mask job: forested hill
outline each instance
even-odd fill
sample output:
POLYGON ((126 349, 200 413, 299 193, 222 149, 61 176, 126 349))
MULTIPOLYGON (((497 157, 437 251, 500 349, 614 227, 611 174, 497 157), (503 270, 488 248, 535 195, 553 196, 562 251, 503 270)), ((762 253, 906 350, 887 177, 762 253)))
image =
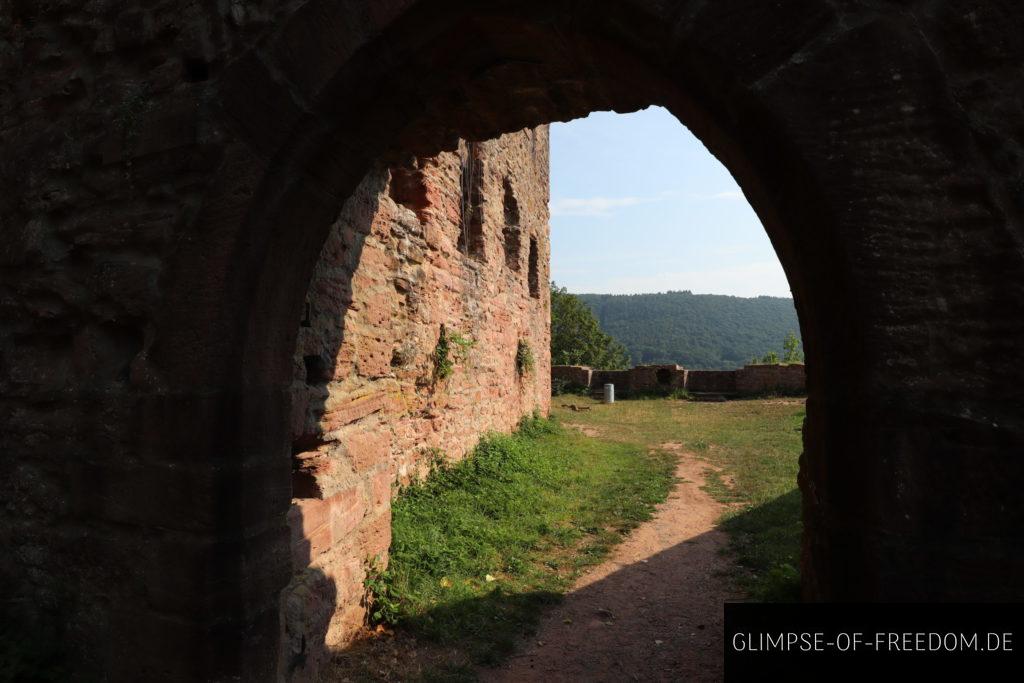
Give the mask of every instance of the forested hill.
POLYGON ((584 294, 578 295, 595 313, 603 330, 624 344, 630 352, 632 364, 673 363, 696 369, 734 369, 773 350, 781 356, 783 341, 789 331, 801 335, 792 298, 764 297, 746 298, 721 295, 693 294, 688 291, 670 291, 666 293, 623 295, 584 294))

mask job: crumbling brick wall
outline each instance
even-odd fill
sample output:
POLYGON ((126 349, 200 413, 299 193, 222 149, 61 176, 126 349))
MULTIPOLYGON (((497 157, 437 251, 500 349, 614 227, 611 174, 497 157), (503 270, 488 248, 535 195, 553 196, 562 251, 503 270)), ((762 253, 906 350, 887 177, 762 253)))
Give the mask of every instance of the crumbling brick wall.
POLYGON ((524 414, 549 409, 548 132, 546 126, 505 135, 487 142, 461 144, 458 151, 415 160, 369 174, 332 227, 310 286, 294 359, 293 409, 294 497, 290 518, 295 576, 283 596, 284 664, 293 670, 299 660, 311 674, 324 654, 318 640, 333 648, 346 642, 363 622, 362 581, 370 558, 385 560, 390 540, 390 503, 394 485, 422 476, 435 454, 461 459, 486 430, 510 431, 524 414), (449 338, 458 335, 473 342, 462 358, 452 342, 453 372, 449 378, 437 377, 435 353, 443 325, 449 338), (526 373, 514 363, 520 341, 527 343, 535 358, 535 369, 526 373))

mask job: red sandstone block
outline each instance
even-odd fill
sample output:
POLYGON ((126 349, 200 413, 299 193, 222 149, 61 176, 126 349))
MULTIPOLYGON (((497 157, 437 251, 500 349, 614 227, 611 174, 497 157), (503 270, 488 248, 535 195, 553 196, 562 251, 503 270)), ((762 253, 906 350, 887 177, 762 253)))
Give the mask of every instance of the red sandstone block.
POLYGON ((359 369, 361 375, 371 377, 380 377, 390 374, 391 370, 390 362, 394 345, 394 340, 377 338, 371 339, 367 338, 360 341, 357 353, 357 361, 359 369))
POLYGON ((380 410, 386 407, 388 401, 387 396, 383 391, 365 396, 362 396, 334 407, 324 415, 322 423, 325 431, 330 432, 380 410))
POLYGON ((332 545, 332 537, 330 525, 324 525, 307 536, 292 542, 292 561, 293 571, 307 566, 317 557, 330 549, 332 545))
POLYGON ((372 469, 379 464, 387 461, 390 455, 391 436, 381 431, 359 431, 346 436, 343 441, 350 460, 356 472, 362 473, 372 469))
POLYGON ((365 504, 360 487, 356 486, 332 496, 330 500, 331 509, 330 516, 330 524, 332 543, 336 544, 345 540, 353 529, 357 527, 362 519, 365 512, 365 504))
POLYGON ((325 637, 325 646, 335 650, 340 649, 351 643, 360 632, 366 620, 366 609, 362 604, 357 602, 338 609, 332 618, 329 628, 325 637))
POLYGON ((385 511, 365 522, 358 532, 358 547, 362 557, 367 558, 385 557, 391 542, 391 511, 389 506, 385 511))
POLYGON ((307 537, 320 528, 327 524, 330 518, 330 500, 301 499, 294 502, 288 514, 289 523, 300 538, 307 537))
POLYGON ((335 583, 339 603, 343 602, 347 592, 351 592, 352 585, 362 578, 362 565, 363 559, 356 556, 354 545, 339 548, 329 562, 325 563, 321 568, 324 576, 335 583))
POLYGON ((291 533, 293 566, 298 567, 304 566, 312 560, 347 538, 362 520, 366 507, 360 486, 354 486, 325 500, 303 499, 295 502, 287 515, 291 533))
POLYGON ((391 495, 391 485, 393 480, 393 476, 389 467, 375 474, 370 483, 370 496, 371 506, 374 512, 390 503, 391 495))

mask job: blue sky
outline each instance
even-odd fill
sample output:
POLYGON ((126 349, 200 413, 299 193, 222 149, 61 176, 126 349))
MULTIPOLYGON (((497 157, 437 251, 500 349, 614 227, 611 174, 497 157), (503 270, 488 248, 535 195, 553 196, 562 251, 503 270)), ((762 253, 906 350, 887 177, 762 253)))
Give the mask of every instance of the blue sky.
POLYGON ((551 125, 551 182, 552 278, 571 292, 632 293, 679 290, 740 296, 791 296, 788 283, 765 231, 731 175, 673 115, 663 108, 654 107, 628 115, 597 112, 584 119, 551 125))

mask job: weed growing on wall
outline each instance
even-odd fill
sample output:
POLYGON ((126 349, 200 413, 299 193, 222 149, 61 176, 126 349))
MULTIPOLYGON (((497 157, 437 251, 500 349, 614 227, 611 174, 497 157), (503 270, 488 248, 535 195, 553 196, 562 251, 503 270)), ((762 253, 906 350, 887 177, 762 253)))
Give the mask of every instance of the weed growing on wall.
POLYGON ((454 371, 455 364, 465 360, 470 349, 475 345, 475 341, 456 332, 448 332, 446 326, 442 324, 440 328, 440 334, 433 354, 434 362, 434 381, 442 381, 450 377, 454 371))
POLYGON ((529 343, 525 340, 520 339, 517 345, 517 349, 515 359, 515 364, 518 376, 523 377, 532 373, 535 367, 535 362, 533 353, 529 343))

